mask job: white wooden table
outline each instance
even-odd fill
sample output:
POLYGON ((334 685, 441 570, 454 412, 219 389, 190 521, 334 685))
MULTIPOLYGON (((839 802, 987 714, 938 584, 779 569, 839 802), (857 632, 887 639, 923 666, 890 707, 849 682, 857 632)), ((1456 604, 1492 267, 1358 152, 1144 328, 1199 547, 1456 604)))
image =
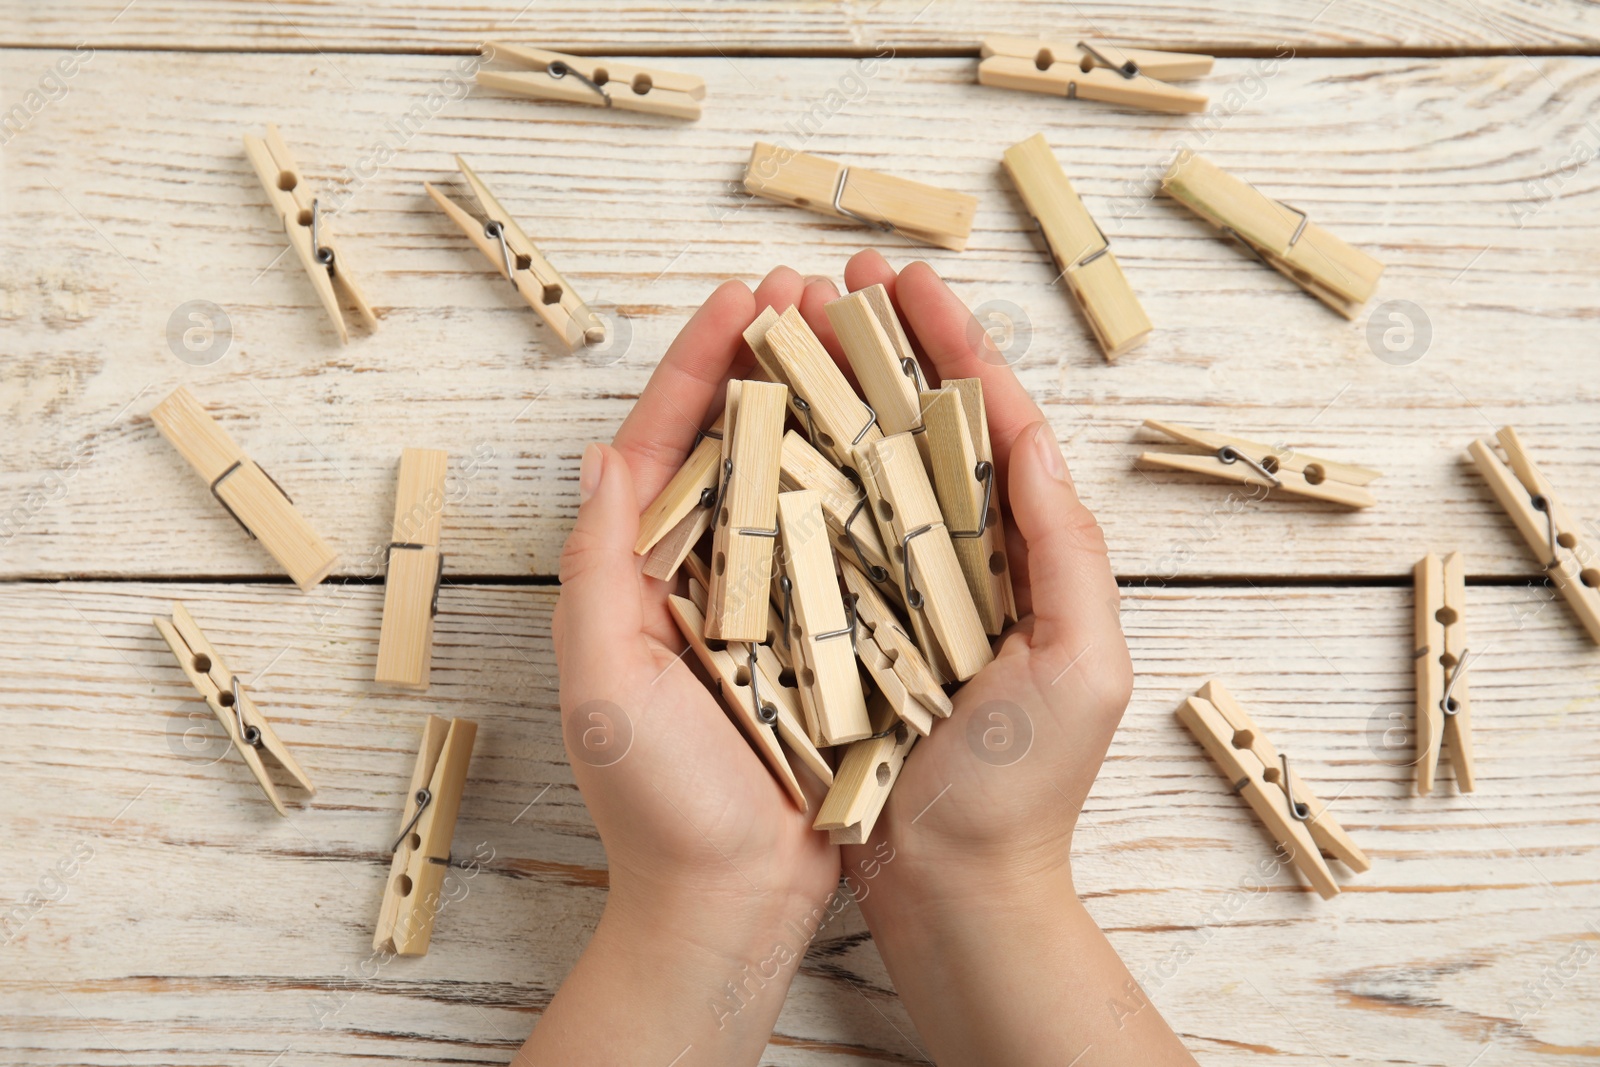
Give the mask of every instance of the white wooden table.
MULTIPOLYGON (((946 3, 806 4, 486 1, 460 6, 89 0, 0 10, 0 333, 0 729, 0 1060, 33 1064, 507 1063, 587 940, 605 898, 605 859, 564 760, 549 639, 557 553, 574 511, 577 458, 587 440, 610 437, 687 313, 724 277, 754 281, 776 263, 837 277, 849 252, 873 241, 896 263, 926 257, 1012 338, 1008 356, 1056 424, 1123 579, 1138 691, 1083 817, 1075 869, 1089 907, 1202 1063, 1585 1064, 1600 1056, 1600 660, 1462 457, 1470 439, 1514 423, 1574 511, 1600 530, 1600 315, 1600 7, 1572 2, 1311 0, 1267 5, 946 3), (1152 188, 1179 145, 1196 147, 1389 264, 1374 308, 1408 300, 1425 314, 1432 339, 1407 363, 1226 243, 1152 188), (1374 868, 1322 903, 1285 871, 1258 889, 1248 879, 1271 843, 1171 711, 1210 676, 1223 677, 1368 851, 1374 868), (431 954, 372 969, 368 946, 423 713, 470 715, 481 725, 455 846, 494 857, 439 921, 431 954), (977 87, 976 41, 990 31, 1084 34, 1219 53, 1210 116, 1171 118, 977 87), (754 139, 773 139, 976 194, 981 204, 966 253, 926 249, 741 195, 735 183, 754 139), (1116 367, 1104 364, 997 166, 1002 148, 1042 129, 1107 231, 1158 332, 1116 367), (1411 563, 1457 546, 1468 553, 1479 791, 1411 790, 1411 563), (405 444, 447 448, 454 459, 432 689, 418 697, 374 686, 372 679, 396 457, 405 444), (147 411, 179 383, 196 392, 344 554, 337 576, 309 596, 293 590, 155 433, 147 411), (1360 515, 1277 500, 1230 513, 1219 485, 1132 470, 1145 416, 1229 429, 1383 470, 1378 506, 1360 515), (659 59, 708 79, 706 117, 691 125, 465 91, 459 73, 485 38, 659 59), (421 193, 465 155, 622 340, 596 353, 568 356, 421 193), (311 181, 339 198, 338 228, 382 328, 341 348, 270 218, 239 139, 279 124, 311 181), (321 790, 284 820, 265 804, 148 621, 182 598, 243 675, 321 790), (167 342, 176 311, 192 300, 216 304, 231 323, 206 366, 178 359, 167 342), (49 72, 77 49, 72 76, 49 72)), ((926 1059, 854 907, 811 947, 764 1064, 916 1064, 926 1059)))

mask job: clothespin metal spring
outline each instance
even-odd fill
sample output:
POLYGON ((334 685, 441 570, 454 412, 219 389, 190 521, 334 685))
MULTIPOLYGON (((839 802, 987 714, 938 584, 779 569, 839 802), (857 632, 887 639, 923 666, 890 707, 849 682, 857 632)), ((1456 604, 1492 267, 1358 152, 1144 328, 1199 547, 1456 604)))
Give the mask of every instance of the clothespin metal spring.
POLYGON ((1231 464, 1237 462, 1243 462, 1269 481, 1273 487, 1280 487, 1282 483, 1278 478, 1261 463, 1257 462, 1241 452, 1232 445, 1223 445, 1217 449, 1216 456, 1219 461, 1226 464, 1231 464))
MULTIPOLYGON (((212 495, 224 508, 247 535, 252 539, 257 539, 257 535, 249 528, 228 503, 218 492, 218 486, 226 479, 241 467, 245 460, 236 460, 212 481, 209 488, 212 495)), ((289 495, 266 469, 257 464, 257 468, 290 504, 295 503, 289 495)))
POLYGON ((981 537, 987 527, 994 483, 994 471, 992 463, 985 460, 977 463, 974 469, 974 477, 984 485, 984 494, 977 527, 970 531, 950 531, 950 537, 954 539, 972 539, 981 537))

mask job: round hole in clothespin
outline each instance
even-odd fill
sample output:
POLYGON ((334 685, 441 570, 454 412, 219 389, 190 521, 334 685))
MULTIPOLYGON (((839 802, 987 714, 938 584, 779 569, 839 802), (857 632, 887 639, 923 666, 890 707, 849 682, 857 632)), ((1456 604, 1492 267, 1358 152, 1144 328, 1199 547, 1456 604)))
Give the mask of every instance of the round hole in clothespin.
POLYGON ((876 781, 879 786, 887 786, 890 780, 891 774, 890 768, 887 762, 880 762, 876 769, 876 781))
POLYGON ((1004 552, 995 552, 989 557, 988 564, 988 568, 991 574, 997 576, 1005 574, 1007 569, 1007 561, 1004 552))
POLYGON ((1556 538, 1557 544, 1564 548, 1571 550, 1576 547, 1577 541, 1576 536, 1569 532, 1563 531, 1558 533, 1556 538))
POLYGON ((218 693, 218 703, 225 707, 232 707, 236 702, 233 691, 225 690, 218 693))
POLYGON ((1454 625, 1458 620, 1458 613, 1451 607, 1446 606, 1439 609, 1435 612, 1435 619, 1442 624, 1447 626, 1454 625))
POLYGON ((734 677, 734 682, 737 687, 745 687, 750 684, 751 676, 750 672, 747 666, 741 664, 735 668, 734 677))
POLYGON ((1600 587, 1600 568, 1590 568, 1583 570, 1580 574, 1580 580, 1583 585, 1592 588, 1600 587))
MULTIPOLYGON (((1047 48, 1041 48, 1036 55, 1034 60, 1036 68, 1041 71, 1047 70, 1054 64, 1055 60, 1052 51, 1047 48)), ((1087 62, 1089 57, 1085 57, 1087 62)))
POLYGON ((312 224, 313 214, 311 209, 301 209, 298 215, 298 224, 303 227, 308 227, 312 224))
POLYGON ((208 656, 201 654, 196 654, 193 658, 193 667, 195 671, 202 674, 209 673, 211 666, 211 662, 208 656))
POLYGON ((891 504, 886 500, 880 499, 877 503, 877 509, 883 522, 890 522, 893 520, 894 510, 891 504))
POLYGON ((903 722, 896 725, 894 736, 896 745, 899 746, 903 745, 907 742, 908 738, 907 728, 903 722))
POLYGON ((1313 485, 1317 485, 1322 483, 1326 480, 1327 476, 1325 469, 1321 466, 1317 464, 1308 464, 1302 473, 1308 483, 1313 485))
MULTIPOLYGON (((1276 474, 1280 468, 1280 463, 1277 457, 1272 455, 1267 455, 1261 462, 1260 466, 1270 474, 1276 474)), ((1310 481, 1310 473, 1311 467, 1307 467, 1307 477, 1310 481)), ((1318 481, 1321 480, 1320 474, 1321 468, 1316 468, 1319 473, 1318 481)))
POLYGON ((803 667, 798 674, 799 683, 802 687, 809 688, 815 685, 815 673, 809 668, 803 667))
POLYGON ((291 191, 296 188, 298 181, 298 177, 292 170, 281 170, 278 180, 278 187, 283 191, 291 191))
POLYGON ((609 79, 609 73, 604 67, 597 67, 594 71, 591 80, 598 86, 602 86, 608 83, 609 79))
POLYGON ((1080 61, 1079 66, 1082 72, 1087 73, 1091 71, 1095 65, 1094 59, 1091 55, 1085 54, 1080 61))
POLYGON ((653 87, 653 81, 650 75, 645 72, 640 72, 634 78, 632 82, 632 91, 638 95, 645 95, 650 92, 653 87))
MULTIPOLYGON (((722 552, 715 553, 714 564, 714 573, 719 577, 724 575, 726 571, 726 554, 722 552)), ((726 509, 723 509, 723 516, 721 521, 725 524, 727 522, 726 509)))
POLYGON ((413 889, 413 883, 411 878, 403 872, 398 878, 396 882, 396 889, 400 896, 405 897, 409 897, 413 889))

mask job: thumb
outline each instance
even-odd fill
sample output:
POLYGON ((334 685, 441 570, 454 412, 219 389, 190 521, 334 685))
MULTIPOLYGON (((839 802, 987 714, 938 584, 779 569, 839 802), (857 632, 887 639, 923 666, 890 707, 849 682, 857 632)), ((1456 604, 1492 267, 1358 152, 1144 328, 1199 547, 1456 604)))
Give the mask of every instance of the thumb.
POLYGON ((585 449, 579 470, 580 505, 576 522, 563 547, 559 568, 560 593, 553 626, 557 660, 564 696, 580 701, 602 694, 577 691, 589 687, 604 691, 615 677, 620 655, 637 641, 642 626, 641 581, 633 547, 637 535, 639 514, 631 473, 621 453, 608 446, 593 442, 585 449))

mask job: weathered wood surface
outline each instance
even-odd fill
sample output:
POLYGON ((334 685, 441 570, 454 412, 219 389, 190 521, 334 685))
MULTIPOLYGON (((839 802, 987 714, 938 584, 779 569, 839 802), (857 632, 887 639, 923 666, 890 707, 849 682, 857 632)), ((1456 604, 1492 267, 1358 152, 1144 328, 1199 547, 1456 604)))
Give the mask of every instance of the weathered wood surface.
MULTIPOLYGON (((331 1063, 371 1057, 391 1062, 506 1063, 589 936, 604 900, 604 857, 562 754, 549 635, 553 589, 452 585, 443 590, 433 688, 425 697, 378 690, 370 682, 382 591, 351 585, 333 605, 280 586, 62 582, 0 588, 0 804, 5 811, 0 913, 13 923, 0 953, 0 1060, 39 1064, 331 1063), (367 961, 387 857, 424 712, 476 717, 481 727, 453 847, 458 859, 493 856, 440 915, 430 955, 375 968, 367 961), (175 597, 185 600, 319 786, 318 796, 279 819, 218 735, 148 620, 175 597), (48 872, 85 851, 59 889, 48 872), (62 897, 34 908, 29 893, 62 897)), ((1411 594, 1392 587, 1150 589, 1130 594, 1123 607, 1138 676, 1137 693, 1081 821, 1074 858, 1080 890, 1155 1002, 1206 1065, 1363 1063, 1580 1065, 1600 1054, 1597 886, 1600 882, 1600 660, 1557 604, 1524 587, 1469 588, 1479 792, 1411 795, 1411 594), (1286 870, 1260 877, 1271 842, 1172 714, 1179 700, 1211 676, 1222 677, 1374 860, 1336 901, 1320 902, 1286 870)), ((919 1042, 851 905, 811 948, 763 1064, 783 1065, 922 1063, 919 1042)))
MULTIPOLYGON (((1207 83, 1216 114, 1177 119, 978 87, 969 60, 893 58, 864 72, 858 59, 676 59, 710 83, 706 117, 695 125, 460 90, 458 57, 97 52, 4 148, 0 206, 0 320, 3 324, 0 576, 260 576, 275 570, 156 435, 145 413, 176 384, 187 383, 345 555, 340 574, 372 574, 388 529, 396 457, 404 445, 450 449, 454 466, 443 544, 453 575, 551 574, 576 502, 576 465, 584 442, 611 435, 687 314, 726 276, 755 281, 777 262, 837 277, 849 252, 875 242, 896 262, 928 257, 993 326, 1027 320, 1007 350, 1056 425, 1124 576, 1403 576, 1426 549, 1464 548, 1472 575, 1532 575, 1536 567, 1461 456, 1472 437, 1515 423, 1574 512, 1600 522, 1594 279, 1600 268, 1600 167, 1572 161, 1600 144, 1600 58, 1223 60, 1207 83), (1431 348, 1407 367, 1378 360, 1367 338, 1391 323, 1345 322, 1151 191, 1177 146, 1191 144, 1390 264, 1373 306, 1411 300, 1431 320, 1431 348), (972 246, 959 256, 745 197, 735 183, 757 135, 979 195, 972 246), (1105 230, 1158 329, 1144 348, 1107 367, 998 168, 1000 151, 1042 129, 1105 230), (1378 506, 1360 515, 1283 500, 1232 510, 1225 485, 1131 469, 1144 416, 1224 429, 1383 470, 1378 506), (614 317, 626 342, 570 356, 422 194, 421 181, 447 179, 461 151, 585 298, 614 317), (333 203, 350 262, 384 321, 379 332, 342 349, 272 221, 238 139, 277 121, 309 179, 333 203), (212 300, 231 318, 231 349, 213 366, 191 367, 168 350, 174 312, 189 300, 212 300)), ((58 53, 1 51, 0 100, 24 99, 58 53)), ((1588 7, 1516 8, 1554 19, 1588 7)), ((136 4, 123 19, 154 18, 163 8, 136 4)), ((1365 10, 1333 4, 1328 20, 1365 10)), ((407 32, 429 21, 393 18, 407 32)))
POLYGON ((137 0, 87 0, 69 5, 10 6, 0 28, 4 44, 175 47, 202 49, 408 51, 473 48, 485 39, 512 38, 595 52, 625 48, 699 52, 703 54, 846 49, 882 44, 927 49, 974 48, 984 35, 1001 32, 1089 35, 1160 47, 1211 49, 1272 48, 1282 44, 1319 49, 1426 49, 1593 48, 1600 33, 1600 17, 1593 5, 1572 0, 1448 0, 1433 4, 1403 4, 1382 0, 1285 0, 1254 4, 1236 0, 1215 4, 1147 0, 1131 3, 1044 4, 1022 0, 882 0, 868 4, 819 0, 777 5, 751 0, 681 2, 653 0, 535 3, 517 0, 453 4, 367 5, 348 0, 262 4, 229 0, 137 0))

